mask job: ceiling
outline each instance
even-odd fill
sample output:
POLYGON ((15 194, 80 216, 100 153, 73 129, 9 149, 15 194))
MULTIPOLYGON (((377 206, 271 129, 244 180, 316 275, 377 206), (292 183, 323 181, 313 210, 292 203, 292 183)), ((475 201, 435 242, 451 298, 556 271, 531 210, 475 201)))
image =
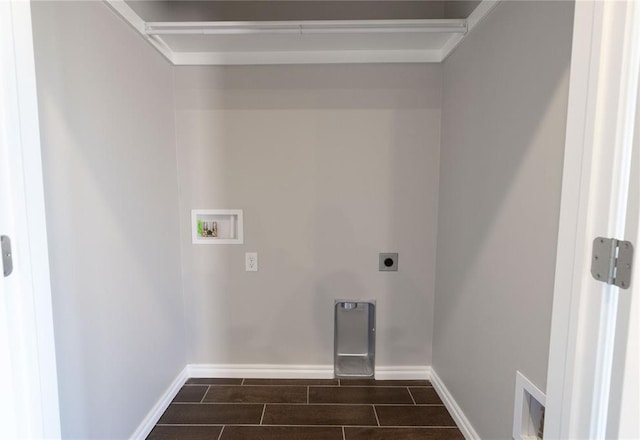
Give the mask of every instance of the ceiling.
POLYGON ((126 2, 144 21, 157 22, 180 21, 269 21, 292 20, 361 20, 384 19, 442 19, 467 18, 480 1, 460 0, 372 0, 252 0, 201 1, 185 0, 164 1, 144 0, 127 0, 126 2))

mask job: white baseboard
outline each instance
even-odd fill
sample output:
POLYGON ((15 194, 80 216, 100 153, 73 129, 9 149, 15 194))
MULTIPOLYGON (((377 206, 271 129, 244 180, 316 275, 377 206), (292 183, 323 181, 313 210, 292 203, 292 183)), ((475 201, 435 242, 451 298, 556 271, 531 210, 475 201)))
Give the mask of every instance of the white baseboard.
POLYGON ((188 376, 196 378, 203 377, 251 378, 263 378, 268 379, 291 378, 324 379, 333 377, 333 366, 319 365, 284 365, 262 364, 189 364, 186 368, 188 376))
POLYGON ((481 440, 481 439, 451 394, 437 374, 435 370, 431 369, 431 382, 435 390, 443 402, 464 436, 466 440, 481 440))
POLYGON ((145 417, 142 422, 130 437, 131 440, 143 440, 147 437, 169 405, 189 377, 187 373, 187 368, 185 367, 178 375, 145 417))
POLYGON ((431 366, 381 366, 375 368, 375 375, 376 379, 387 380, 430 380, 431 376, 431 366))
MULTIPOLYGON (((265 378, 270 379, 287 378, 330 379, 334 377, 334 370, 333 365, 284 365, 262 364, 189 364, 186 368, 188 377, 218 377, 241 378, 265 378)), ((375 373, 376 379, 430 379, 431 368, 427 366, 382 366, 376 368, 375 373)))

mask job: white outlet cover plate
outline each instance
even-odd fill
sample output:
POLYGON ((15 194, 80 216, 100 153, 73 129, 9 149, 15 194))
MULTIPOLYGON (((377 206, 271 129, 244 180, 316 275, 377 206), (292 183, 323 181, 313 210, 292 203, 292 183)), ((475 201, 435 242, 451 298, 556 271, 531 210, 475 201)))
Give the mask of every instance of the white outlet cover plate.
POLYGON ((257 252, 246 252, 245 255, 245 271, 258 271, 258 256, 257 252))

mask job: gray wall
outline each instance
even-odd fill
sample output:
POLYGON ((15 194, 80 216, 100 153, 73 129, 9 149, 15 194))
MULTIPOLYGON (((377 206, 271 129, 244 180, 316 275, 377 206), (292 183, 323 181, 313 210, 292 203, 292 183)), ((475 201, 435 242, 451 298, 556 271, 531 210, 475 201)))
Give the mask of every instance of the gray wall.
POLYGON ((566 2, 502 2, 492 13, 463 43, 444 64, 444 87, 439 208, 434 340, 433 344, 435 369, 482 438, 510 438, 516 369, 520 370, 541 389, 546 389, 547 365, 567 102, 573 6, 566 2))
POLYGON ((481 2, 481 0, 444 0, 444 18, 465 18, 469 16, 481 2))
POLYGON ((378 365, 430 365, 431 347, 441 93, 441 65, 335 65, 331 66, 197 67, 176 67, 176 123, 180 194, 181 240, 190 363, 332 364, 333 340, 333 301, 337 298, 376 299, 378 307, 377 344, 378 365), (192 245, 189 224, 192 208, 244 208, 245 245, 192 245), (400 272, 383 274, 377 271, 379 251, 399 251, 400 272), (244 252, 259 252, 259 273, 244 271, 244 252))
POLYGON ((44 176, 63 438, 128 438, 185 364, 183 303, 181 293, 172 83, 172 68, 102 2, 35 2, 33 8, 37 78, 39 93, 44 176))

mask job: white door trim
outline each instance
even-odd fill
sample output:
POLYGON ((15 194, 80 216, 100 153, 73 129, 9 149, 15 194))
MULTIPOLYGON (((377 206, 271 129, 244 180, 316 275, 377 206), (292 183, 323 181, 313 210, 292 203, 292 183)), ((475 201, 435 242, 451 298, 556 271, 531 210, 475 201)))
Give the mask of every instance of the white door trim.
POLYGON ((9 315, 4 318, 9 337, 9 352, 4 354, 9 358, 13 404, 15 413, 18 436, 34 438, 60 438, 59 408, 51 294, 40 143, 37 96, 30 3, 26 1, 13 0, 0 3, 0 111, 0 139, 6 187, 0 189, 8 208, 4 213, 3 223, 7 230, 1 233, 12 237, 15 272, 4 280, 3 302, 9 315))
POLYGON ((590 273, 592 239, 598 236, 624 238, 630 163, 635 109, 639 47, 637 37, 638 4, 633 2, 576 1, 564 170, 549 358, 545 438, 604 438, 606 430, 618 293, 619 288, 592 280, 590 273))
MULTIPOLYGON (((640 112, 636 111, 636 130, 632 163, 631 182, 636 182, 630 186, 627 219, 627 229, 625 239, 636 244, 636 261, 629 290, 621 293, 619 300, 618 315, 618 324, 616 332, 611 389, 607 427, 606 438, 635 439, 640 439, 640 420, 638 413, 640 406, 640 302, 638 296, 640 289, 640 268, 637 263, 638 241, 640 234, 640 160, 640 112)), ((636 109, 640 108, 640 91, 638 89, 636 109)))

